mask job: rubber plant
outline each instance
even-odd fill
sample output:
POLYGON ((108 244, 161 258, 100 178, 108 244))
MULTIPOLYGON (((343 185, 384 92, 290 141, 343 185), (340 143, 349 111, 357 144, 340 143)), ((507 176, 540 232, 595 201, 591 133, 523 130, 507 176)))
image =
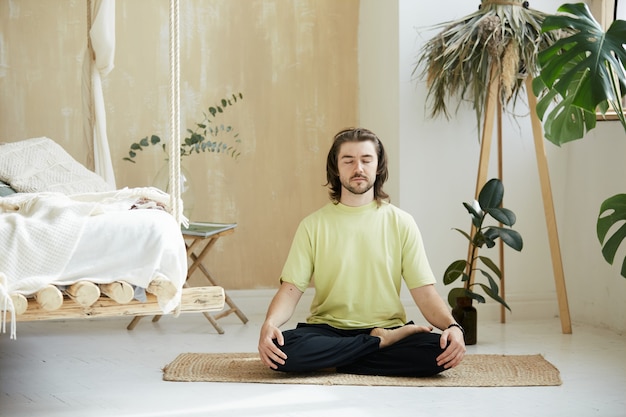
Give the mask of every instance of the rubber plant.
POLYGON ((498 282, 502 276, 501 270, 489 257, 478 254, 482 247, 493 248, 498 237, 508 246, 517 251, 521 251, 523 247, 523 240, 520 234, 512 228, 516 221, 516 216, 514 212, 506 208, 501 207, 504 194, 504 187, 500 179, 494 178, 486 182, 479 192, 478 200, 474 200, 472 204, 464 202, 463 205, 471 216, 472 226, 470 234, 458 228, 454 229, 467 238, 470 244, 470 254, 467 259, 460 259, 451 263, 444 273, 443 281, 445 285, 453 284, 460 278, 464 286, 453 288, 449 291, 448 300, 450 306, 455 307, 458 298, 466 297, 481 303, 485 303, 485 297, 473 289, 478 286, 488 296, 510 310, 510 308, 506 302, 499 294, 498 282), (489 217, 501 224, 497 226, 484 224, 489 217), (486 280, 486 284, 477 281, 476 272, 480 273, 486 280))
MULTIPOLYGON (((626 94, 626 20, 615 20, 605 32, 584 3, 560 5, 556 14, 546 17, 542 25, 543 33, 559 33, 559 41, 539 52, 538 59, 540 74, 533 81, 534 94, 538 97, 537 113, 543 124, 546 138, 558 146, 571 141, 583 138, 585 134, 596 127, 597 112, 604 116, 609 108, 614 111, 626 132, 626 122, 622 101, 626 94)), ((601 205, 597 221, 597 236, 601 244, 603 257, 610 264, 614 263, 617 252, 626 239, 626 194, 617 194, 605 200, 601 205)), ((622 261, 621 276, 626 277, 626 255, 622 261)))
MULTIPOLYGON (((241 142, 239 135, 231 125, 217 124, 215 119, 244 98, 242 93, 237 93, 221 99, 218 104, 209 107, 207 112, 203 112, 203 120, 195 124, 195 128, 186 130, 187 135, 181 143, 181 158, 191 155, 205 152, 222 153, 236 159, 240 154, 238 146, 241 142), (226 134, 232 139, 232 143, 219 139, 226 134)), ((123 160, 134 163, 138 153, 151 146, 160 145, 167 155, 166 145, 159 136, 153 134, 143 138, 136 142, 131 144, 128 152, 128 156, 123 158, 123 160)))

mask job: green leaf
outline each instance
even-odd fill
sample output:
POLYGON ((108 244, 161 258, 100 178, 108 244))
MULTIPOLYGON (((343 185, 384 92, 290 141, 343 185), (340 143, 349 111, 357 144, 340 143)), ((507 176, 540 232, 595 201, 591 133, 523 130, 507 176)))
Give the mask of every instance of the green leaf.
POLYGON ((161 140, 159 136, 153 135, 152 135, 150 139, 151 144, 154 145, 158 144, 161 140))
POLYGON ((466 232, 462 230, 457 228, 454 228, 452 229, 457 231, 467 238, 467 240, 471 242, 471 238, 469 234, 466 232))
POLYGON ((494 228, 490 227, 483 232, 477 232, 476 236, 481 236, 482 238, 482 242, 484 242, 488 248, 493 248, 496 244, 495 240, 497 239, 498 235, 493 229, 494 228))
MULTIPOLYGON (((489 283, 489 287, 493 292, 498 293, 499 289, 497 283, 493 277, 486 271, 482 269, 478 269, 484 277, 486 277, 489 283)), ((485 286, 484 284, 476 283, 473 285, 479 285, 484 288, 485 286)))
POLYGON ((504 208, 488 208, 484 210, 496 220, 501 223, 507 226, 513 226, 516 221, 516 216, 511 210, 504 208))
POLYGON ((482 214, 477 211, 473 206, 469 204, 464 202, 463 205, 467 210, 473 217, 481 218, 482 216, 482 214))
POLYGON ((502 275, 501 271, 497 265, 489 258, 484 256, 479 256, 479 259, 491 270, 496 274, 500 280, 502 275))
POLYGON ((145 147, 149 146, 148 138, 146 137, 144 138, 139 141, 139 145, 143 147, 145 147))
POLYGON ((449 291, 448 296, 448 302, 451 307, 454 307, 456 304, 456 299, 469 296, 468 291, 464 288, 454 288, 449 291))
MULTIPOLYGON (((615 259, 616 253, 626 238, 626 194, 618 194, 609 198, 602 203, 596 226, 598 239, 602 247, 602 252, 603 256, 608 263, 612 265, 615 259), (606 237, 610 234, 609 238, 606 237)), ((626 256, 623 261, 620 274, 626 278, 626 256)))
POLYGON ((490 297, 496 301, 501 304, 510 311, 512 310, 510 308, 503 298, 500 297, 497 290, 495 291, 488 287, 483 284, 480 284, 480 285, 485 293, 490 297))
POLYGON ((490 248, 494 246, 496 238, 501 238, 504 243, 508 246, 517 251, 521 251, 523 247, 523 240, 520 234, 516 231, 511 229, 500 227, 494 226, 490 226, 484 233, 486 242, 490 248))
POLYGON ((488 181, 482 188, 479 193, 478 200, 480 207, 484 210, 500 207, 504 194, 504 188, 501 181, 497 178, 493 178, 488 181))
MULTIPOLYGON (((626 21, 616 19, 605 33, 600 25, 593 17, 584 3, 562 5, 557 11, 565 13, 546 17, 542 25, 542 31, 563 30, 568 31, 568 36, 562 38, 538 54, 540 70, 539 76, 548 90, 552 90, 540 99, 537 106, 537 112, 541 119, 545 119, 544 127, 546 138, 557 145, 573 140, 582 138, 586 132, 594 128, 596 124, 596 109, 601 108, 608 108, 607 102, 615 109, 621 109, 621 99, 626 93, 626 51, 623 46, 626 41, 626 21), (555 96, 561 99, 549 113, 545 113, 549 103, 555 96)), ((623 113, 619 112, 619 119, 626 130, 626 122, 623 113)), ((533 89, 538 88, 540 83, 533 83, 533 89)))
POLYGON ((596 116, 595 112, 590 112, 574 105, 573 103, 575 95, 568 95, 556 104, 548 114, 547 119, 544 125, 545 136, 547 140, 558 146, 584 137, 585 133, 595 128, 596 124, 596 116))
POLYGON ((521 236, 517 231, 510 229, 498 227, 493 227, 490 229, 494 230, 506 245, 517 251, 521 251, 523 247, 523 240, 521 236))
MULTIPOLYGON (((476 228, 480 228, 482 224, 484 217, 484 215, 481 211, 480 214, 473 206, 469 204, 464 202, 463 205, 471 215, 472 223, 476 228)), ((476 204, 478 204, 477 201, 476 204)))
MULTIPOLYGON (((533 79, 533 89, 535 96, 539 97, 536 107, 536 111, 539 119, 544 121, 544 116, 549 109, 552 109, 552 105, 556 100, 557 97, 559 97, 559 93, 553 89, 547 89, 545 84, 542 79, 538 77, 533 79)), ((548 123, 550 119, 546 119, 546 123, 548 123)))
POLYGON ((443 282, 446 286, 456 281, 460 276, 462 276, 467 266, 467 260, 457 260, 450 264, 444 273, 443 282))
POLYGON ((466 296, 471 298, 474 300, 475 300, 480 303, 485 303, 486 301, 486 299, 481 295, 471 290, 466 290, 465 293, 466 296))

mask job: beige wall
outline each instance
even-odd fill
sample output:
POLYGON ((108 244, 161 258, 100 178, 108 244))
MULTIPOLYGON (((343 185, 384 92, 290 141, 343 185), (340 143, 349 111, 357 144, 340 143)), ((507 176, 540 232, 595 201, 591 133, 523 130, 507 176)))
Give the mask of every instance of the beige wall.
POLYGON ((359 93, 359 116, 360 124, 374 131, 381 139, 388 155, 389 167, 389 178, 385 186, 385 191, 390 195, 391 203, 400 204, 399 186, 400 180, 399 152, 400 128, 399 94, 400 86, 396 81, 400 73, 399 62, 399 46, 397 29, 399 18, 397 1, 360 0, 359 31, 359 93))
MULTIPOLYGON (((358 121, 358 87, 357 43, 359 0, 188 0, 181 2, 181 106, 182 128, 191 127, 208 107, 230 92, 242 92, 245 98, 223 117, 222 122, 234 125, 242 138, 241 155, 237 161, 207 153, 184 158, 183 165, 191 172, 195 184, 196 204, 191 220, 238 222, 236 233, 219 241, 209 259, 212 272, 225 288, 274 288, 297 224, 303 216, 328 201, 325 187, 325 158, 333 133, 358 121)), ((65 0, 0 0, 0 141, 13 141, 41 135, 53 138, 82 163, 87 163, 87 147, 82 138, 81 69, 86 41, 86 12, 84 2, 65 0)), ((151 185, 158 170, 164 165, 163 153, 154 148, 141 154, 136 165, 122 161, 131 143, 153 132, 166 138, 169 127, 168 94, 169 77, 168 2, 163 0, 117 1, 117 44, 115 68, 104 81, 109 140, 118 187, 151 185)))

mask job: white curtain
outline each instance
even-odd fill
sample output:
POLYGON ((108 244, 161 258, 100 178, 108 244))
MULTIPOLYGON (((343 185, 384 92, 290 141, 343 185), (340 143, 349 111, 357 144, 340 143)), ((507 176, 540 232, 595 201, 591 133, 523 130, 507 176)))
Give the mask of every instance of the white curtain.
POLYGON ((83 102, 86 122, 84 128, 85 137, 90 152, 88 164, 98 174, 114 189, 116 189, 115 179, 109 147, 106 128, 106 115, 102 87, 102 79, 114 68, 115 42, 115 0, 91 0, 87 2, 88 28, 88 43, 83 68, 83 102))

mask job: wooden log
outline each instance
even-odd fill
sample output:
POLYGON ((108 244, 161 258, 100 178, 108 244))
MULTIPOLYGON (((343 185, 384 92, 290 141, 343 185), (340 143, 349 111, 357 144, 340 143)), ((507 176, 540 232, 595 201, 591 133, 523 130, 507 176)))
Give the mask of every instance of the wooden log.
POLYGON ((111 283, 105 284, 100 284, 100 288, 101 292, 119 304, 126 304, 133 300, 134 296, 134 289, 131 285, 124 281, 119 281, 111 283))
MULTIPOLYGON (((126 304, 119 304, 107 297, 102 297, 92 305, 86 308, 74 303, 65 303, 62 308, 52 311, 47 311, 30 299, 28 309, 22 314, 16 317, 17 321, 31 321, 65 319, 134 316, 164 314, 159 306, 156 296, 147 293, 147 302, 142 302, 134 300, 126 304)), ((221 311, 224 307, 225 297, 223 288, 218 286, 183 288, 180 309, 180 313, 202 312, 221 311)))
POLYGON ((150 282, 150 283, 146 289, 147 292, 155 295, 158 299, 163 298, 168 300, 175 296, 177 291, 176 287, 172 282, 162 278, 157 278, 150 282))
POLYGON ((57 287, 53 285, 48 285, 36 293, 34 298, 36 302, 43 310, 48 311, 53 311, 59 309, 63 304, 63 295, 57 287))
POLYGON ((64 292, 74 301, 80 305, 84 307, 90 306, 94 303, 99 299, 101 293, 99 287, 92 282, 88 281, 79 281, 74 284, 70 285, 64 292))
POLYGON ((11 294, 11 299, 13 303, 15 314, 18 315, 22 314, 27 310, 28 306, 28 302, 27 298, 23 295, 18 293, 13 293, 15 294, 11 294))

